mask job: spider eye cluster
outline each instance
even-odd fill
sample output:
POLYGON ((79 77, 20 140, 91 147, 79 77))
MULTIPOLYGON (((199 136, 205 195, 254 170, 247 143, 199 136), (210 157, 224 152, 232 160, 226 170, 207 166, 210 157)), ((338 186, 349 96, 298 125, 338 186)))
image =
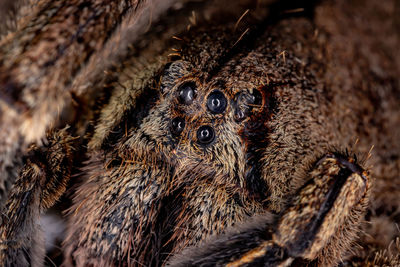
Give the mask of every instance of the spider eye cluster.
MULTIPOLYGON (((241 122, 251 115, 254 109, 260 108, 262 104, 262 93, 258 90, 254 89, 252 90, 245 90, 236 94, 232 103, 234 120, 239 123, 241 122)), ((207 110, 212 114, 221 114, 226 111, 228 104, 228 100, 223 92, 217 89, 209 93, 205 100, 207 110)), ((178 88, 176 97, 179 104, 187 106, 191 105, 196 99, 198 91, 196 82, 192 81, 186 81, 179 86, 178 88)), ((201 145, 209 145, 214 141, 216 136, 214 128, 209 125, 201 125, 196 132, 197 142, 201 145)), ((186 124, 184 117, 176 117, 171 120, 170 130, 173 135, 178 136, 184 131, 186 124)))
MULTIPOLYGON (((223 92, 219 90, 214 90, 207 96, 206 101, 206 106, 208 110, 213 114, 219 114, 223 113, 227 109, 228 101, 223 92)), ((197 97, 197 87, 196 82, 190 81, 182 84, 178 87, 177 97, 180 104, 185 105, 191 105, 197 97)), ((207 145, 211 143, 215 140, 215 130, 209 125, 203 125, 198 128, 196 134, 197 142, 202 145, 207 145)), ((183 132, 186 124, 184 118, 180 117, 176 117, 171 120, 170 126, 170 130, 173 135, 178 136, 183 132)))

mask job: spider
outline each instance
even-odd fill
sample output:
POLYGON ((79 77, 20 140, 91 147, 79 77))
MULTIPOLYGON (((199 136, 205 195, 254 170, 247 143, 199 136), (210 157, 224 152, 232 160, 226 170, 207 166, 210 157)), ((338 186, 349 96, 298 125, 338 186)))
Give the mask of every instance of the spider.
POLYGON ((76 0, 68 2, 39 1, 29 12, 21 11, 16 26, 1 42, 0 103, 2 190, 3 209, 0 228, 0 262, 5 266, 42 266, 45 252, 38 218, 68 190, 73 202, 66 211, 67 233, 62 245, 64 266, 277 266, 400 265, 398 246, 388 245, 398 234, 393 228, 397 219, 400 123, 398 76, 400 63, 398 55, 392 54, 398 37, 392 24, 384 23, 394 12, 394 3, 366 4, 345 1, 299 4, 294 2, 212 1, 109 2, 76 0), (370 159, 372 143, 376 145, 377 155, 370 159), (375 22, 368 26, 362 21, 366 16, 375 22), (390 41, 382 42, 390 33, 394 36, 390 41), (383 223, 388 229, 379 231, 383 223), (371 32, 382 38, 371 37, 371 32), (348 10, 357 10, 358 16, 348 10))

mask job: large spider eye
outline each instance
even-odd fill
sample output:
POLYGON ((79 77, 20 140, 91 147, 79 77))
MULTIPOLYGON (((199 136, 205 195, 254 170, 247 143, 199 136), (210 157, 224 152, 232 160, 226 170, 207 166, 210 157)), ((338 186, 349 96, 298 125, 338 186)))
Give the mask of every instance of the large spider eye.
POLYGON ((207 144, 211 143, 214 139, 215 137, 215 133, 213 128, 207 125, 200 127, 197 132, 197 136, 199 143, 204 144, 204 145, 207 144))
POLYGON ((177 117, 172 120, 171 123, 170 128, 171 126, 171 131, 174 135, 178 135, 183 131, 185 126, 185 122, 183 118, 177 117))
POLYGON ((196 84, 193 82, 188 82, 181 85, 178 92, 179 97, 179 101, 183 104, 184 104, 188 105, 192 103, 196 95, 196 84))
POLYGON ((207 106, 209 110, 213 113, 217 113, 216 114, 224 112, 226 108, 227 104, 227 100, 223 93, 221 91, 217 90, 215 91, 214 91, 208 96, 207 101, 207 106))

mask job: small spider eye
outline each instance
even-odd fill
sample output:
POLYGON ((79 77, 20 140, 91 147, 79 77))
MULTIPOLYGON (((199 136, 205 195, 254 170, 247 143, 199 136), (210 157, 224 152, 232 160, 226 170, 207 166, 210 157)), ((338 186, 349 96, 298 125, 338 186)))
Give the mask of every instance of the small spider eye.
POLYGON ((217 90, 215 91, 213 91, 208 97, 207 102, 207 106, 208 108, 211 112, 216 114, 224 112, 226 108, 227 104, 227 100, 223 93, 221 91, 217 90))
POLYGON ((243 121, 245 118, 249 116, 254 108, 259 107, 262 103, 262 96, 260 92, 258 90, 254 89, 252 93, 246 92, 242 92, 238 93, 235 97, 235 101, 234 105, 235 109, 234 117, 237 122, 243 121))
POLYGON ((196 96, 196 84, 193 82, 187 82, 180 86, 178 93, 180 103, 188 105, 191 104, 196 96))
POLYGON ((197 132, 197 136, 199 143, 203 144, 205 145, 210 143, 214 140, 215 136, 215 133, 213 128, 207 125, 200 127, 197 132))
POLYGON ((185 122, 183 118, 177 117, 178 118, 174 118, 171 122, 171 132, 175 135, 179 135, 183 131, 185 126, 185 122))

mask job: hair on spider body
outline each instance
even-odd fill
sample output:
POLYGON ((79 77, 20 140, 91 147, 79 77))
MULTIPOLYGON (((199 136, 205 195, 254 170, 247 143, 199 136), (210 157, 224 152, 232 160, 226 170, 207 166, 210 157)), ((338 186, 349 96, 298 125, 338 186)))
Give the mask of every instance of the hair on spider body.
POLYGON ((398 265, 400 253, 394 253, 385 260, 385 253, 375 252, 387 247, 398 231, 391 231, 397 223, 398 192, 397 177, 400 170, 398 159, 400 127, 398 88, 399 58, 396 52, 397 42, 391 24, 382 22, 392 18, 391 0, 377 4, 342 1, 313 1, 304 5, 291 1, 196 1, 170 0, 110 2, 83 0, 69 2, 42 0, 17 26, 16 30, 0 40, 0 196, 5 203, 0 230, 0 262, 4 265, 42 265, 44 256, 39 233, 38 217, 64 193, 68 180, 73 183, 70 190, 73 202, 66 213, 67 229, 62 248, 64 266, 196 266, 200 265, 255 266, 335 266, 347 261, 355 265, 379 263, 398 265), (26 154, 27 143, 43 136, 46 128, 54 123, 54 129, 49 132, 48 142, 31 146, 32 154, 26 154), (376 145, 376 155, 370 162, 360 161, 352 154, 371 156, 371 144, 376 145), (68 123, 72 125, 68 130, 55 130, 68 123), (388 231, 378 224, 382 221, 390 226, 388 231), (372 187, 368 173, 376 178, 372 187), (361 223, 365 220, 372 222, 367 226, 361 223), (376 23, 365 23, 364 17, 376 23))

